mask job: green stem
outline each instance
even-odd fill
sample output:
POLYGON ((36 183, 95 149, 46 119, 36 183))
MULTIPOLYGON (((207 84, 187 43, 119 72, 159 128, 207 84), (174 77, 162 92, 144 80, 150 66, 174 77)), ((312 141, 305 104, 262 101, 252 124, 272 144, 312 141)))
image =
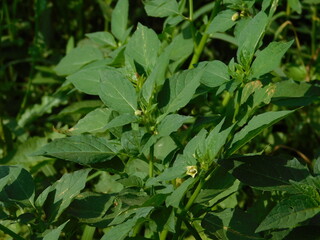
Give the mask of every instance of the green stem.
POLYGON ((96 229, 96 227, 91 227, 93 226, 86 225, 83 232, 81 239, 82 240, 92 240, 96 229))
POLYGON ((151 178, 153 177, 154 169, 154 148, 153 144, 150 148, 149 164, 149 177, 151 178))
POLYGON ((199 234, 195 228, 189 223, 187 219, 184 219, 183 221, 185 224, 188 230, 189 230, 196 240, 202 240, 201 236, 199 234))
POLYGON ((193 21, 193 0, 189 0, 189 20, 192 21, 193 21))
POLYGON ((189 199, 184 209, 184 211, 188 211, 194 202, 201 190, 205 182, 206 181, 202 178, 200 178, 200 180, 197 186, 197 187, 189 199))
POLYGON ((98 171, 92 174, 93 175, 88 176, 86 181, 88 182, 95 178, 99 176, 104 172, 102 171, 98 171))
MULTIPOLYGON (((204 32, 200 41, 198 45, 195 44, 195 48, 194 53, 188 68, 190 69, 194 67, 194 64, 197 64, 202 53, 206 44, 207 40, 209 36, 207 33, 208 27, 209 29, 210 24, 213 19, 217 14, 220 6, 221 0, 217 0, 213 8, 212 13, 209 20, 207 24, 204 32)), ((195 38, 194 41, 196 41, 195 38)))
POLYGON ((168 230, 165 229, 160 233, 159 240, 165 240, 168 234, 168 230))
POLYGON ((18 240, 26 240, 14 232, 12 231, 8 228, 1 224, 0 225, 0 230, 4 232, 6 234, 7 234, 13 238, 13 239, 18 240))

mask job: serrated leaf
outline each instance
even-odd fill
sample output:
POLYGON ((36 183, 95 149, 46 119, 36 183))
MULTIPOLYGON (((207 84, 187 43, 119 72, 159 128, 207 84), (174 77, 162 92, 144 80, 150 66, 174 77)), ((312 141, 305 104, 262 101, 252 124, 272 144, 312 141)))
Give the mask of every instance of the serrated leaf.
POLYGON ((49 156, 75 162, 84 165, 107 161, 114 157, 120 149, 120 144, 112 140, 108 140, 105 138, 88 135, 81 135, 79 136, 75 136, 64 138, 56 139, 44 146, 38 151, 34 154, 36 155, 49 156))
POLYGON ((109 121, 111 117, 112 111, 112 110, 105 108, 99 108, 92 111, 86 115, 86 116, 79 120, 77 124, 70 129, 68 130, 73 134, 79 134, 87 132, 94 133, 99 132, 103 132, 106 125, 109 121))
POLYGON ((177 131, 181 126, 184 123, 188 120, 192 118, 191 116, 184 116, 177 114, 170 114, 172 115, 168 115, 162 120, 161 121, 157 128, 159 136, 163 137, 168 136, 173 132, 177 131))
POLYGON ((48 232, 47 231, 43 237, 43 240, 58 240, 60 237, 60 235, 62 231, 65 226, 69 221, 69 220, 59 226, 58 228, 51 230, 48 232))
POLYGON ((293 195, 284 199, 275 206, 267 216, 261 223, 256 230, 256 232, 272 229, 291 228, 295 227, 297 224, 310 218, 314 216, 320 212, 320 207, 318 203, 308 196, 304 195, 293 195))
POLYGON ((230 147, 228 150, 228 155, 232 154, 252 139, 260 133, 262 130, 271 126, 282 119, 286 117, 294 111, 286 110, 282 111, 274 112, 268 112, 257 115, 252 118, 245 127, 242 128, 239 132, 235 134, 230 147))
POLYGON ((137 99, 136 92, 131 82, 120 72, 116 70, 106 70, 101 72, 101 76, 100 89, 99 95, 101 99, 106 105, 112 109, 121 113, 128 113, 133 114, 137 109, 137 99))
POLYGON ((111 19, 111 31, 113 34, 119 41, 124 42, 126 35, 128 19, 129 5, 129 1, 127 0, 119 0, 116 5, 112 12, 111 19))
POLYGON ((62 76, 69 75, 79 70, 81 67, 94 61, 101 60, 103 59, 103 55, 101 51, 98 49, 94 47, 90 46, 81 46, 83 47, 78 47, 71 50, 58 64, 55 69, 55 70, 57 74, 62 76))
POLYGON ((200 63, 199 66, 203 65, 201 64, 206 64, 205 69, 204 67, 202 78, 201 76, 200 82, 205 85, 212 88, 217 87, 229 81, 230 77, 228 72, 228 68, 223 62, 216 60, 213 61, 200 63))
POLYGON ((251 63, 252 58, 255 51, 264 33, 265 28, 268 22, 268 18, 266 14, 265 13, 261 11, 242 28, 241 31, 237 37, 238 46, 239 46, 237 53, 237 58, 238 62, 243 64, 245 66, 251 63))
POLYGON ((85 35, 93 41, 101 45, 108 45, 114 47, 118 46, 112 34, 108 32, 95 32, 93 33, 89 33, 85 35))
POLYGON ((146 27, 139 23, 137 29, 134 33, 132 37, 128 42, 125 52, 130 57, 137 63, 143 67, 146 73, 150 73, 154 66, 155 66, 158 55, 160 48, 160 41, 156 33, 151 29, 146 27))
POLYGON ((144 6, 148 16, 157 17, 166 17, 172 15, 179 14, 179 6, 176 0, 148 0, 144 2, 144 6))
POLYGON ((232 16, 236 13, 236 11, 229 9, 217 13, 219 14, 213 19, 208 28, 207 32, 208 34, 212 34, 218 32, 224 32, 226 31, 236 24, 236 23, 237 22, 232 20, 232 16))
POLYGON ((258 54, 251 67, 252 71, 251 77, 253 78, 257 78, 273 70, 277 67, 279 66, 281 59, 284 55, 287 50, 289 49, 293 42, 293 40, 289 42, 272 42, 264 49, 260 52, 258 54))

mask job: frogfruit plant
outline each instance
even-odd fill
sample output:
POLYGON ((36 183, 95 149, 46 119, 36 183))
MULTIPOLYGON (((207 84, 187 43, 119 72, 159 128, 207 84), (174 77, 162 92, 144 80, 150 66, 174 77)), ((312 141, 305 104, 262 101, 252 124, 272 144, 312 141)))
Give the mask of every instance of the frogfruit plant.
POLYGON ((147 0, 142 3, 148 16, 162 19, 163 28, 160 34, 140 23, 128 28, 129 0, 118 0, 111 15, 111 31, 91 33, 65 56, 55 68, 56 74, 67 77, 61 92, 69 87, 88 95, 88 99, 95 99, 99 103, 72 126, 55 130, 61 134, 32 153, 32 157, 43 157, 71 162, 80 169, 64 173, 61 178, 40 191, 35 184, 31 173, 22 167, 9 165, 0 167, 0 183, 1 219, 8 221, 19 221, 23 232, 20 236, 2 223, 0 229, 15 239, 81 239, 99 239, 106 240, 141 239, 284 239, 304 228, 319 226, 318 220, 320 209, 320 158, 306 165, 293 156, 267 154, 268 143, 257 149, 250 148, 251 140, 260 134, 268 137, 274 133, 272 126, 298 111, 302 107, 318 101, 319 87, 315 84, 292 81, 280 68, 281 60, 295 40, 269 41, 265 37, 275 20, 279 0, 215 0, 194 11, 194 1, 156 0, 147 0), (234 54, 227 63, 213 58, 213 51, 207 61, 200 61, 202 55, 212 50, 205 46, 213 39, 219 39, 233 46, 234 54), (77 228, 80 223, 84 226, 82 232, 77 228))

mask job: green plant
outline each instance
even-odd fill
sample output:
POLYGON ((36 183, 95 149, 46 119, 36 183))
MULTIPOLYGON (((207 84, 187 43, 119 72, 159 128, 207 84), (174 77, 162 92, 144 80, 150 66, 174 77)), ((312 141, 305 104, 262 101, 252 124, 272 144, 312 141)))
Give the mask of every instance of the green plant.
MULTIPOLYGON (((269 145, 275 145, 281 133, 271 127, 290 115, 298 116, 301 107, 317 103, 320 89, 317 83, 296 82, 289 78, 279 66, 284 55, 293 44, 293 40, 268 42, 270 35, 279 36, 281 29, 273 27, 277 18, 278 0, 217 0, 198 8, 193 1, 149 0, 143 3, 148 16, 160 18, 164 28, 160 34, 140 23, 135 30, 128 26, 129 0, 118 0, 112 12, 110 31, 91 33, 65 56, 55 68, 57 75, 66 76, 66 81, 56 93, 62 97, 74 86, 76 90, 92 96, 64 109, 60 116, 74 115, 77 123, 69 128, 62 126, 45 138, 34 139, 34 145, 20 151, 20 155, 6 158, 7 163, 12 163, 24 154, 32 161, 36 159, 38 163, 30 167, 30 172, 19 166, 0 166, 0 203, 3 207, 0 217, 5 222, 0 225, 1 230, 15 239, 59 239, 60 234, 64 239, 186 239, 289 239, 302 233, 306 228, 315 231, 309 239, 314 239, 319 233, 317 220, 320 212, 320 161, 318 156, 313 162, 302 163, 294 156, 270 154, 269 145), (35 185, 32 175, 47 177, 55 175, 53 165, 47 164, 56 160, 63 166, 63 177, 46 187, 35 185), (232 55, 227 64, 217 59, 224 52, 217 49, 209 50, 211 39, 219 39, 229 44, 232 55), (20 237, 7 226, 13 221, 19 221, 20 237), (250 141, 260 134, 264 135, 262 141, 255 145, 250 141), (80 222, 83 226, 81 230, 76 228, 80 222)), ((288 8, 293 10, 297 1, 288 1, 288 8)), ((313 42, 311 54, 316 54, 316 46, 313 42)))

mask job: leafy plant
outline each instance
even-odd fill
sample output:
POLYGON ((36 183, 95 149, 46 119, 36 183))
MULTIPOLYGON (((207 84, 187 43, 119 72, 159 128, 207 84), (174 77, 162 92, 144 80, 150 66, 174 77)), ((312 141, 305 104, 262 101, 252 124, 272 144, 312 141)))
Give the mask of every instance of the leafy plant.
MULTIPOLYGON (((284 123, 283 119, 300 116, 301 108, 318 102, 320 89, 316 81, 297 82, 284 73, 292 70, 281 68, 281 60, 297 40, 269 41, 271 36, 280 36, 281 26, 275 31, 279 0, 218 0, 199 7, 192 1, 148 0, 143 3, 147 16, 159 18, 164 27, 159 34, 144 24, 129 26, 129 0, 118 0, 112 12, 110 31, 91 33, 65 56, 55 68, 56 73, 67 79, 54 97, 61 99, 71 87, 91 97, 63 109, 59 115, 61 119, 68 115, 75 116, 68 127, 59 127, 44 140, 33 138, 35 147, 20 148, 15 155, 3 159, 7 166, 0 166, 1 231, 16 239, 100 239, 104 240, 139 239, 289 239, 300 234, 306 229, 312 229, 311 240, 319 235, 320 189, 320 160, 317 156, 312 162, 306 157, 270 153, 270 145, 277 146, 282 134, 274 127, 284 123), (46 164, 54 161, 63 165, 60 180, 50 180, 45 186, 37 186, 37 177, 47 173, 47 177, 56 175, 53 165, 46 164), (209 48, 218 38, 228 45, 232 54, 227 63, 218 56, 224 54, 222 50, 209 48), (13 166, 24 155, 31 161, 37 158, 39 162, 28 171, 23 166, 13 166), (15 232, 8 226, 14 221, 19 221, 15 232), (257 137, 263 139, 258 145, 253 140, 257 137)), ((41 105, 28 112, 29 116, 20 118, 20 126, 26 124, 34 112, 45 111, 45 98, 41 105)), ((299 1, 288 1, 288 8, 300 12, 299 1)), ((316 9, 317 1, 309 3, 316 9)), ((53 101, 50 106, 59 105, 53 101)))

